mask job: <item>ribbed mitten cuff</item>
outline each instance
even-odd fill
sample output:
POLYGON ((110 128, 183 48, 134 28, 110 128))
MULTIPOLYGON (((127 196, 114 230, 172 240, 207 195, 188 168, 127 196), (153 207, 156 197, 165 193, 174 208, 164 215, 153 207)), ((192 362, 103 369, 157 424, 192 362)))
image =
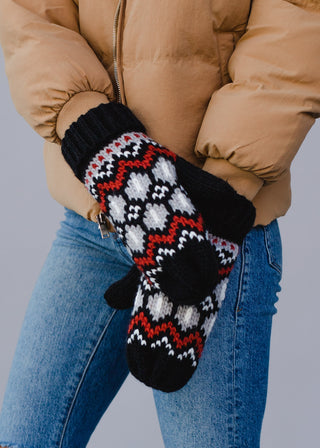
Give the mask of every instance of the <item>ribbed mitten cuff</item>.
POLYGON ((85 114, 80 116, 76 122, 74 122, 66 132, 61 144, 62 153, 65 159, 72 169, 77 178, 83 182, 86 169, 90 161, 95 154, 114 139, 123 133, 132 131, 145 132, 144 126, 135 116, 128 107, 119 103, 111 102, 106 104, 102 104, 97 107, 90 110, 85 114))
POLYGON ((252 227, 255 219, 256 211, 254 206, 251 201, 239 194, 225 181, 192 164, 177 155, 176 168, 179 180, 188 193, 194 204, 203 216, 206 226, 214 235, 219 236, 235 243, 241 244, 244 238, 252 227))

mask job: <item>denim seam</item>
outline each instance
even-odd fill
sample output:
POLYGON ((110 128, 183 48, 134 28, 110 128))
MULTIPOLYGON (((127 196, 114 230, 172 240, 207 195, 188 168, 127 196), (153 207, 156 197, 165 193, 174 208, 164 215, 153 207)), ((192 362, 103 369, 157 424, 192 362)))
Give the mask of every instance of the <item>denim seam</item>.
POLYGON ((245 240, 241 247, 241 269, 239 277, 239 283, 238 292, 235 309, 234 311, 235 313, 234 317, 235 319, 233 337, 233 356, 232 375, 233 379, 232 384, 232 405, 233 413, 232 417, 233 425, 232 429, 233 433, 233 444, 231 448, 236 448, 236 436, 237 438, 236 422, 237 418, 236 413, 236 409, 237 405, 236 400, 236 346, 238 323, 238 309, 241 299, 242 294, 244 289, 244 279, 246 263, 245 250, 245 240))
POLYGON ((92 351, 85 367, 82 374, 77 387, 75 391, 74 396, 70 405, 68 413, 62 431, 58 447, 61 448, 69 421, 76 401, 87 372, 92 361, 96 353, 109 326, 118 310, 114 310, 106 323, 103 330, 100 335, 97 342, 92 351))
POLYGON ((270 241, 269 239, 267 226, 263 226, 264 235, 264 239, 267 253, 269 265, 273 268, 281 275, 282 275, 282 271, 281 266, 278 265, 273 259, 270 249, 269 244, 270 246, 270 241))

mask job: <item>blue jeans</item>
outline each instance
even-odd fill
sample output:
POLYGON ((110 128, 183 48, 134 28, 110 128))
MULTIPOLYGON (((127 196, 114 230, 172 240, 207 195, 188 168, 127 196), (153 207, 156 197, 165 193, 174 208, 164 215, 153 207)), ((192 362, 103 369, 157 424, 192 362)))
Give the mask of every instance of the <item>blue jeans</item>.
MULTIPOLYGON (((80 448, 85 447, 94 429, 124 381, 128 373, 125 355, 126 332, 131 310, 117 311, 106 305, 103 295, 108 286, 126 274, 132 265, 132 260, 116 234, 103 240, 95 224, 88 221, 71 211, 67 211, 37 282, 27 310, 9 376, 0 419, 0 444, 22 448, 80 448)), ((169 393, 154 391, 154 397, 166 448, 258 448, 267 394, 270 334, 281 274, 281 242, 277 220, 269 225, 255 227, 246 237, 231 275, 226 297, 205 348, 197 370, 187 385, 177 392, 169 393)))

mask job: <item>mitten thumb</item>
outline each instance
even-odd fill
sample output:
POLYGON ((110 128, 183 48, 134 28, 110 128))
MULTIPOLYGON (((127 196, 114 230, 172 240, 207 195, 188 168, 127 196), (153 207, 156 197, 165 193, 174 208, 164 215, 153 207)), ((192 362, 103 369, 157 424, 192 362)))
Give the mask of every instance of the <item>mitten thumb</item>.
POLYGON ((131 268, 129 272, 121 279, 112 284, 107 290, 104 295, 104 297, 109 306, 116 309, 126 309, 132 307, 134 303, 135 297, 137 293, 141 273, 135 264, 131 268))

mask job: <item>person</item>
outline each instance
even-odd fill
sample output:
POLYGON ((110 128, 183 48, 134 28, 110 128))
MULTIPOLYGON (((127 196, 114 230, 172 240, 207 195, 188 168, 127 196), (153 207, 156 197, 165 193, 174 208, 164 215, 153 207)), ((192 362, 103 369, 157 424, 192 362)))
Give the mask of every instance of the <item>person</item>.
POLYGON ((290 164, 320 112, 319 65, 320 4, 315 0, 254 0, 154 3, 117 1, 99 2, 46 0, 3 0, 0 5, 0 35, 12 97, 17 109, 46 142, 44 150, 48 183, 51 193, 67 210, 31 297, 11 369, 0 418, 0 446, 35 447, 83 447, 130 371, 153 389, 165 447, 259 447, 267 390, 270 334, 282 269, 281 241, 277 219, 286 213, 290 205, 290 164), (171 246, 161 243, 150 259, 146 243, 178 219, 185 224, 171 246), (191 344, 184 357, 184 341, 172 331, 172 322, 188 340, 195 334, 202 350, 191 344), (166 340, 157 337, 164 327, 166 340))

